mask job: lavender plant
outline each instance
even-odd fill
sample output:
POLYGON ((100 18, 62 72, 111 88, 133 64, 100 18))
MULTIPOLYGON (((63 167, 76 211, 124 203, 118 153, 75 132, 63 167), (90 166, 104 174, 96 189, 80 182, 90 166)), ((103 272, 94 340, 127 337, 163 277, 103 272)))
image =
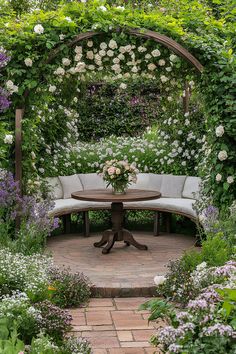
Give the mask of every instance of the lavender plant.
POLYGON ((9 247, 16 252, 21 252, 25 254, 32 254, 41 251, 45 244, 46 238, 54 229, 58 227, 58 219, 50 218, 48 214, 51 209, 52 209, 53 205, 50 201, 46 200, 39 202, 36 197, 28 196, 21 197, 18 184, 11 173, 7 171, 1 171, 0 176, 0 230, 2 235, 3 235, 1 244, 9 247), (19 231, 15 234, 15 225, 17 220, 21 221, 19 231))

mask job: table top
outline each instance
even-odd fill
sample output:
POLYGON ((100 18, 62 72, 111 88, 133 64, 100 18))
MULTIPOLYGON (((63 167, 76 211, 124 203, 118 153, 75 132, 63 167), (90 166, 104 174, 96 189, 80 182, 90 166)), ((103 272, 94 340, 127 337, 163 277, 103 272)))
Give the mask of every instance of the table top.
POLYGON ((126 193, 127 194, 112 194, 112 190, 110 189, 96 189, 92 190, 88 190, 75 192, 71 194, 72 198, 82 200, 88 201, 107 202, 119 203, 122 202, 142 201, 147 200, 157 199, 161 197, 161 193, 157 191, 146 190, 132 189, 128 189, 126 193))

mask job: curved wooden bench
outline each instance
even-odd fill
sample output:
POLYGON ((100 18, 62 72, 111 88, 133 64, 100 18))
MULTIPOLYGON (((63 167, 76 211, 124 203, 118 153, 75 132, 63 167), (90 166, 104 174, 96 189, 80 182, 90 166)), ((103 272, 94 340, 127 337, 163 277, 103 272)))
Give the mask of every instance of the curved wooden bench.
MULTIPOLYGON (((157 190, 163 194, 160 199, 135 203, 124 203, 124 210, 149 210, 154 212, 154 235, 159 235, 160 214, 164 213, 169 216, 173 213, 179 215, 184 216, 190 219, 195 223, 198 223, 197 215, 192 206, 195 201, 195 197, 199 191, 201 179, 197 177, 167 175, 149 174, 139 174, 137 183, 129 187, 131 188, 157 190)), ((105 188, 105 184, 101 177, 94 173, 90 174, 82 174, 48 179, 51 189, 54 194, 55 207, 49 214, 58 217, 63 216, 65 231, 68 232, 70 228, 70 214, 82 212, 84 223, 84 235, 89 236, 89 211, 106 210, 110 210, 110 203, 100 203, 80 201, 70 198, 70 194, 78 190, 105 188)), ((166 221, 167 228, 167 232, 170 232, 170 217, 166 221)))

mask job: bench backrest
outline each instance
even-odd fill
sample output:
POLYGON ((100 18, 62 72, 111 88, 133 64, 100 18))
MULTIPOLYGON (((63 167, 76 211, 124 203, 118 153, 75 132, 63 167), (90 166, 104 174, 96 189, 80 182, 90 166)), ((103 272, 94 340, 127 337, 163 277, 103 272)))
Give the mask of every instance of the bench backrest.
MULTIPOLYGON (((134 189, 144 189, 160 191, 163 198, 180 198, 197 199, 199 194, 201 180, 199 177, 187 176, 181 176, 160 174, 148 173, 139 173, 136 184, 132 184, 129 188, 134 189)), ((81 174, 69 176, 64 176, 49 178, 45 178, 51 190, 51 196, 53 200, 70 198, 70 193, 80 190, 85 190, 106 188, 106 185, 101 176, 100 176, 95 173, 90 173, 86 174, 81 174)))

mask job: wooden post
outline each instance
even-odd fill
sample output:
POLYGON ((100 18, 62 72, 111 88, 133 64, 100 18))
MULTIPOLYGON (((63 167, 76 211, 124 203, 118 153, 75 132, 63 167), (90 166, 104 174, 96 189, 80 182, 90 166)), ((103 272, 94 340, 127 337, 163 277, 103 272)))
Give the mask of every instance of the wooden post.
POLYGON ((154 214, 154 236, 159 236, 160 232, 160 213, 159 211, 155 211, 154 214))
POLYGON ((24 113, 24 109, 22 108, 20 109, 16 109, 15 116, 15 180, 19 182, 20 193, 22 193, 22 144, 22 120, 24 113))
POLYGON ((184 89, 185 91, 185 96, 183 96, 183 107, 184 113, 190 112, 189 111, 189 97, 190 99, 189 85, 187 81, 186 80, 184 89))

